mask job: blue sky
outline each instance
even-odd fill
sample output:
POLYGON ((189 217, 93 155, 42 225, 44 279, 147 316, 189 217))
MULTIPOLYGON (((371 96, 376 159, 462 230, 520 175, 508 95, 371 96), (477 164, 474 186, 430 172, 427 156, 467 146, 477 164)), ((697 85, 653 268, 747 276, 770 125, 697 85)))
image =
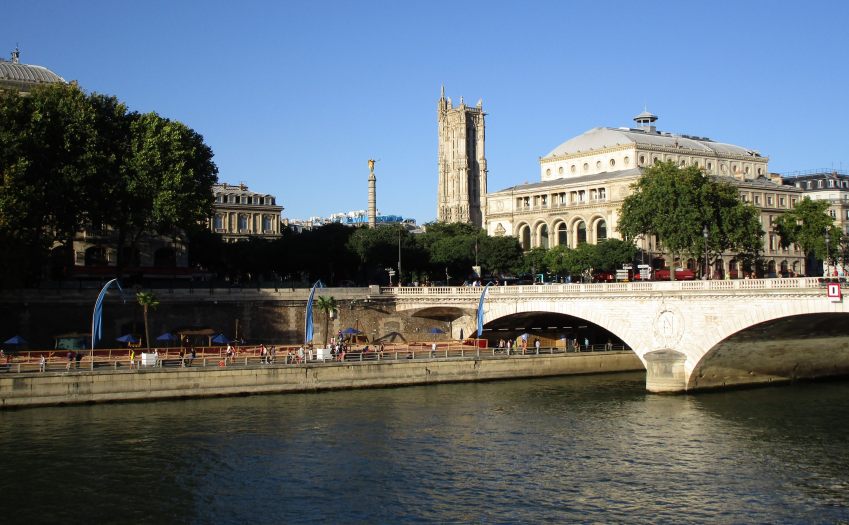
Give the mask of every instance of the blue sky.
POLYGON ((849 169, 849 81, 849 43, 845 37, 849 2, 341 2, 45 2, 5 2, 0 19, 0 51, 7 54, 19 43, 22 62, 42 65, 92 91, 113 94, 134 109, 180 120, 201 133, 214 151, 222 182, 246 182, 251 189, 276 194, 286 217, 300 219, 367 207, 367 159, 377 157, 379 211, 429 221, 436 216, 437 156, 436 105, 442 83, 455 104, 461 96, 474 105, 481 98, 487 116, 486 143, 490 191, 540 178, 538 159, 568 139, 597 126, 628 126, 645 105, 659 117, 659 130, 696 135, 759 150, 770 157, 770 172, 830 167, 849 169))

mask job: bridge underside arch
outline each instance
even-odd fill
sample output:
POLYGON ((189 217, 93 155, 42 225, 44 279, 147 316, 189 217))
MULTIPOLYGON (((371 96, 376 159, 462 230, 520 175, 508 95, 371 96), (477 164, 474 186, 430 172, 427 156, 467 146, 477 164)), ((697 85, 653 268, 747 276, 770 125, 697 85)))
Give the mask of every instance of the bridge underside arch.
POLYGON ((734 333, 712 346, 696 364, 687 383, 687 390, 721 387, 833 376, 849 376, 849 313, 828 312, 796 315, 778 318, 756 324, 734 333))
POLYGON ((494 346, 501 339, 517 341, 523 334, 528 334, 528 346, 532 348, 536 339, 540 340, 540 347, 562 347, 575 341, 581 346, 588 344, 602 351, 604 345, 610 345, 631 350, 628 344, 617 335, 594 323, 574 316, 555 312, 535 311, 529 311, 507 315, 493 320, 485 324, 483 329, 482 338, 487 339, 490 346, 494 346))

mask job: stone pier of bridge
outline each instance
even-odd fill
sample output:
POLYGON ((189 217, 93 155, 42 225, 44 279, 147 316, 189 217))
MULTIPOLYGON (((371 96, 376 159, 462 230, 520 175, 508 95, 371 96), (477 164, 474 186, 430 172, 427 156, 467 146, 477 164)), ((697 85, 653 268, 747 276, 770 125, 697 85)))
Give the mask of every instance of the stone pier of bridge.
MULTIPOLYGON (((652 392, 667 393, 849 375, 849 312, 842 296, 836 301, 829 299, 823 279, 809 278, 755 280, 650 282, 489 287, 483 307, 485 324, 520 313, 558 313, 587 321, 610 332, 623 341, 639 356, 647 370, 647 389, 652 392)), ((453 323, 455 331, 463 329, 467 335, 477 329, 477 310, 482 288, 402 288, 383 288, 380 294, 394 296, 397 311, 425 312, 443 310, 460 312, 453 323)))

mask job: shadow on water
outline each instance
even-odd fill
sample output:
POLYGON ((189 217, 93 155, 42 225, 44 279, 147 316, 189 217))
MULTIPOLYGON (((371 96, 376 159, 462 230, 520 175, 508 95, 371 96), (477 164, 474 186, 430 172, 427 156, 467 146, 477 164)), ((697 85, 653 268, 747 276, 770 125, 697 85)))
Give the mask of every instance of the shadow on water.
POLYGON ((730 523, 837 523, 848 520, 846 485, 849 383, 829 383, 683 396, 656 396, 645 393, 643 372, 404 388, 85 406, 0 412, 0 446, 4 452, 0 507, 4 523, 246 523, 354 523, 525 523, 529 522, 730 523))

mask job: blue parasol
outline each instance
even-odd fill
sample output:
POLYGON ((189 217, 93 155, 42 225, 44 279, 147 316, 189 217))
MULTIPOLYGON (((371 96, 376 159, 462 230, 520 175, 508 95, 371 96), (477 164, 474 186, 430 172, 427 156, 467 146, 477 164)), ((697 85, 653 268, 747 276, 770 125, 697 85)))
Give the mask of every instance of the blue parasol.
POLYGON ((6 343, 3 344, 13 344, 18 345, 23 344, 27 344, 27 341, 25 340, 21 337, 17 335, 12 338, 4 342, 6 343))
POLYGON ((138 339, 133 336, 134 335, 128 334, 116 339, 117 341, 127 343, 137 343, 138 339))
POLYGON ((343 331, 340 333, 349 335, 351 334, 355 334, 359 333, 359 331, 354 329, 355 328, 348 328, 343 331))
POLYGON ((426 333, 431 334, 444 334, 445 332, 438 328, 433 328, 426 333))
POLYGON ((179 338, 169 333, 166 333, 156 338, 158 340, 162 340, 171 341, 178 340, 179 338))
POLYGON ((223 344, 228 343, 229 341, 223 334, 219 334, 211 339, 211 342, 223 344))

